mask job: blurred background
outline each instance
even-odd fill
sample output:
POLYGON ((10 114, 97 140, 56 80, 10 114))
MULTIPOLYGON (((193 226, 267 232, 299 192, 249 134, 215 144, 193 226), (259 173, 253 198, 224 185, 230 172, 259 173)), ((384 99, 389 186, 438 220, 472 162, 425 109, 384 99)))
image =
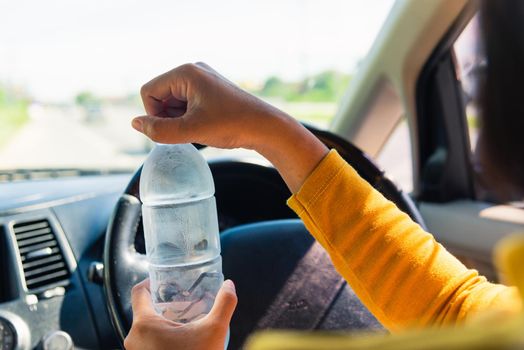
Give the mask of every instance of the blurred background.
POLYGON ((155 0, 146 2, 125 0, 101 1, 68 0, 30 1, 1 2, 0 7, 0 169, 88 169, 130 171, 138 166, 153 145, 130 127, 130 118, 144 113, 138 92, 141 85, 157 75, 186 62, 204 61, 243 88, 279 107, 300 120, 325 128, 336 112, 337 104, 374 40, 392 5, 392 0, 357 1, 339 0, 285 0, 227 1, 195 0, 182 2, 155 0))

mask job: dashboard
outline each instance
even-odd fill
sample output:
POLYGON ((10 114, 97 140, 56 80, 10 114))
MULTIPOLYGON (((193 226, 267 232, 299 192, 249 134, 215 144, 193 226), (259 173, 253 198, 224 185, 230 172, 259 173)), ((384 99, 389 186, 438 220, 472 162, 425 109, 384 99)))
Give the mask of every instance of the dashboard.
MULTIPOLYGON (((23 349, 100 349, 120 348, 109 317, 102 282, 102 260, 105 232, 115 204, 131 178, 132 174, 124 174, 13 182, 0 184, 0 268, 4 273, 0 274, 0 350, 23 349)), ((237 159, 209 161, 214 178, 220 231, 250 222, 297 217, 284 203, 290 194, 274 167, 237 159)), ((139 228, 135 242, 137 251, 144 252, 143 233, 139 228)))

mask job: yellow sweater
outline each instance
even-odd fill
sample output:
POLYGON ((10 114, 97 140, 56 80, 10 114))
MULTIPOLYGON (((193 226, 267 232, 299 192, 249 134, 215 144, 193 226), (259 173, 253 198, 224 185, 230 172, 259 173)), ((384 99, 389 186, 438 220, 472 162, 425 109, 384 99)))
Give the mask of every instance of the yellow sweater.
POLYGON ((335 151, 331 151, 320 163, 307 179, 300 190, 289 199, 288 204, 302 219, 310 232, 328 252, 337 270, 348 282, 361 300, 383 325, 393 332, 405 329, 461 323, 486 310, 496 310, 518 314, 523 306, 517 288, 488 282, 485 277, 478 275, 477 271, 468 269, 423 229, 367 183, 335 151))

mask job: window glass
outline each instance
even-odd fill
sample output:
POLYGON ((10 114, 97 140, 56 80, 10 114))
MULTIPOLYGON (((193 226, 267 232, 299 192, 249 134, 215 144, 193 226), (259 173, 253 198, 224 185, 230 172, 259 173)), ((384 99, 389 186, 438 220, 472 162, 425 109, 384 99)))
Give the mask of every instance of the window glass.
MULTIPOLYGON (((471 157, 472 165, 475 177, 476 193, 478 199, 491 202, 497 202, 501 201, 500 197, 490 183, 484 180, 483 170, 479 161, 479 143, 478 143, 480 123, 479 122, 479 88, 483 73, 487 65, 487 61, 482 48, 483 44, 479 20, 479 16, 477 13, 471 20, 457 39, 453 46, 456 62, 456 71, 462 87, 465 105, 465 112, 467 120, 469 139, 471 147, 471 157)), ((507 194, 502 201, 513 206, 521 208, 523 205, 521 198, 518 194, 512 198, 512 194, 507 194)))
POLYGON ((135 169, 143 160, 152 144, 130 127, 131 117, 144 114, 138 94, 141 85, 157 75, 186 62, 204 61, 240 86, 283 109, 296 118, 321 127, 326 127, 335 113, 337 101, 347 87, 358 64, 365 56, 392 5, 393 0, 377 0, 368 2, 340 0, 295 0, 215 1, 207 0, 179 1, 155 0, 149 1, 111 0, 72 1, 64 0, 36 1, 19 0, 0 4, 2 18, 0 22, 0 171, 23 169, 135 169))
POLYGON ((479 19, 477 14, 465 28, 456 41, 453 47, 456 60, 456 71, 462 87, 465 105, 468 129, 472 152, 476 150, 479 128, 477 103, 478 99, 478 79, 486 64, 486 60, 481 50, 481 39, 479 29, 479 19))
POLYGON ((408 193, 412 192, 413 188, 412 158, 411 145, 408 123, 405 118, 402 118, 386 142, 379 154, 376 160, 380 167, 385 171, 386 175, 396 183, 403 191, 408 193))
POLYGON ((480 30, 479 15, 477 14, 471 20, 457 39, 453 47, 455 58, 455 69, 462 88, 465 112, 467 120, 468 132, 471 149, 471 161, 475 177, 476 193, 477 197, 482 200, 494 201, 494 196, 490 195, 490 189, 486 187, 485 181, 482 181, 482 169, 479 163, 478 158, 479 116, 479 80, 486 65, 486 60, 481 48, 482 40, 480 30))
POLYGON ((473 171, 475 176, 476 194, 480 200, 495 201, 495 196, 491 195, 491 192, 485 181, 482 180, 482 170, 478 158, 479 116, 479 80, 486 65, 486 60, 481 48, 482 40, 480 30, 479 15, 477 14, 471 20, 457 39, 453 47, 456 61, 456 72, 462 88, 465 106, 465 113, 467 120, 469 140, 471 147, 471 158, 473 171))

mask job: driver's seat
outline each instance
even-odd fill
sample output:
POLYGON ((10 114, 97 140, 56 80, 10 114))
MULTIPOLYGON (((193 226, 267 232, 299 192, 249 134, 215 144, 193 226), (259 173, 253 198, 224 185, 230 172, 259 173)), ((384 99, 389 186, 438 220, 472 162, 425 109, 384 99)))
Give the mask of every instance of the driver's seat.
MULTIPOLYGON (((230 326, 231 335, 229 349, 241 349, 247 337, 258 329, 269 328, 279 328, 311 330, 315 329, 330 330, 383 330, 382 326, 364 306, 345 281, 336 285, 325 285, 326 291, 338 288, 336 292, 326 305, 319 312, 312 324, 311 312, 293 312, 293 318, 299 318, 287 323, 284 315, 277 324, 260 323, 262 319, 267 320, 268 311, 281 291, 290 285, 286 283, 295 272, 299 263, 315 242, 300 220, 280 220, 257 223, 227 230, 221 234, 224 277, 234 281, 238 296, 238 305, 230 326), (299 320, 306 316, 308 320, 299 320)), ((300 287, 306 290, 300 290, 302 298, 311 299, 320 297, 317 290, 311 293, 307 292, 309 276, 295 276, 308 281, 300 287)), ((330 263, 328 266, 320 266, 318 273, 323 274, 326 268, 335 270, 330 263)), ((275 312, 273 307, 270 312, 275 312)))

